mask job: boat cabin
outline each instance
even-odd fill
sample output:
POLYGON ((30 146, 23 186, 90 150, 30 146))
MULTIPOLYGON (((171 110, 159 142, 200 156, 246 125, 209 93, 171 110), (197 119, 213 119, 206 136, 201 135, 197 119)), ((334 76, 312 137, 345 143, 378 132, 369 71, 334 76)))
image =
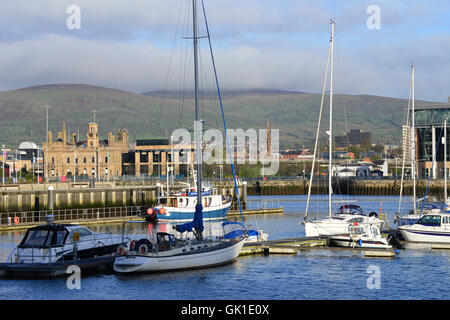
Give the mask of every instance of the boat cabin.
POLYGON ((365 215, 361 206, 353 204, 342 204, 336 213, 338 215, 342 214, 357 215, 365 215))
POLYGON ((80 241, 93 236, 93 233, 88 229, 84 227, 65 224, 49 224, 47 225, 39 226, 28 229, 18 248, 43 248, 63 246, 64 245, 73 242, 73 236, 77 231, 80 235, 80 241))
POLYGON ((418 224, 426 226, 438 227, 442 225, 448 225, 449 229, 450 227, 450 215, 441 215, 427 214, 419 219, 416 224, 418 224))

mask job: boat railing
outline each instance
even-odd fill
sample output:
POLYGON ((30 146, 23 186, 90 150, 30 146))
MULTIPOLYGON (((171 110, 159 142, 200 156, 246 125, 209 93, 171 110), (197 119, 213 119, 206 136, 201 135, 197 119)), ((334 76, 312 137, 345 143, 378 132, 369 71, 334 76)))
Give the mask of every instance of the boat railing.
POLYGON ((130 217, 138 215, 146 210, 146 207, 138 206, 125 206, 123 207, 111 207, 89 208, 62 209, 52 210, 27 211, 19 212, 8 212, 0 213, 0 225, 34 224, 35 223, 45 223, 47 215, 53 215, 55 222, 73 221, 82 220, 98 220, 102 219, 130 217))
POLYGON ((31 263, 40 262, 38 263, 43 263, 43 258, 48 258, 48 264, 51 264, 57 260, 57 254, 53 254, 54 248, 63 248, 63 246, 50 245, 46 246, 28 246, 23 248, 17 247, 11 254, 8 259, 8 262, 13 263, 21 263, 20 261, 25 258, 31 258, 31 263), (31 253, 25 254, 24 252, 25 250, 29 251, 31 248, 31 253), (14 255, 16 255, 16 260, 12 260, 14 255), (49 251, 45 254, 43 254, 45 250, 49 251))
MULTIPOLYGON (((283 208, 283 205, 282 205, 280 200, 272 199, 266 199, 262 200, 260 199, 256 199, 254 200, 240 201, 243 210, 249 210, 270 209, 278 209, 283 208)), ((239 211, 239 204, 237 201, 233 201, 230 210, 233 211, 239 211)))

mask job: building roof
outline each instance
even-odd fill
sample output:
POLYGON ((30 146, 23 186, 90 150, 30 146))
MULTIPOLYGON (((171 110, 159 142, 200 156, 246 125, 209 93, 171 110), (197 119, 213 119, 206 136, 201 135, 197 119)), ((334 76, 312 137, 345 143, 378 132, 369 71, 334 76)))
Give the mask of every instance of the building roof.
POLYGON ((38 146, 33 142, 25 141, 20 144, 18 149, 26 150, 29 149, 38 149, 38 146))

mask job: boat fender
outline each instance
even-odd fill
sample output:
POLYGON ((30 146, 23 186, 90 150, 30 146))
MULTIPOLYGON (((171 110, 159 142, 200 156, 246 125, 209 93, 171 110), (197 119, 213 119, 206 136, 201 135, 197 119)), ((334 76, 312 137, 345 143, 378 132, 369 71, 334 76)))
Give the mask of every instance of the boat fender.
POLYGON ((161 208, 158 210, 159 214, 166 214, 167 213, 166 209, 162 208, 161 208))
POLYGON ((15 216, 14 218, 14 222, 16 225, 19 224, 20 220, 18 216, 15 216))
POLYGON ((148 210, 147 208, 147 214, 150 215, 153 213, 153 209, 149 208, 148 210))
POLYGON ((141 244, 139 247, 139 253, 141 254, 145 254, 143 255, 147 254, 149 249, 147 245, 145 244, 141 244))
POLYGON ((122 256, 126 254, 126 247, 123 245, 119 245, 117 251, 118 255, 122 256))
POLYGON ((371 212, 369 215, 369 217, 373 217, 377 218, 378 216, 379 215, 375 212, 371 212))

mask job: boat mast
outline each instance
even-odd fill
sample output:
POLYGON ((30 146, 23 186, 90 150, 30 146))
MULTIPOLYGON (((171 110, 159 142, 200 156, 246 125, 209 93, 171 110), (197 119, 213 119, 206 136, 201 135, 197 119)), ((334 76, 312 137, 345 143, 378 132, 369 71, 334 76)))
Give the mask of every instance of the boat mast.
POLYGON ((411 98, 412 96, 411 111, 412 122, 411 129, 411 170, 413 181, 413 206, 414 214, 416 214, 416 159, 416 155, 415 128, 415 119, 414 115, 415 111, 414 85, 414 63, 411 67, 411 98))
POLYGON ((447 116, 444 120, 444 206, 448 205, 447 204, 447 163, 446 165, 447 159, 447 116))
POLYGON ((333 63, 334 31, 335 21, 331 18, 331 29, 330 48, 331 52, 330 67, 330 113, 329 118, 330 116, 329 122, 330 120, 329 129, 329 170, 328 174, 329 180, 329 187, 328 185, 329 193, 329 202, 328 204, 329 218, 331 218, 332 212, 332 140, 333 142, 332 135, 332 108, 333 86, 333 63))
POLYGON ((197 124, 195 132, 196 149, 195 154, 196 154, 197 184, 197 204, 202 204, 202 185, 201 181, 202 173, 202 167, 200 139, 201 133, 199 123, 199 107, 198 98, 199 94, 198 81, 198 63, 197 32, 197 17, 196 0, 192 0, 193 8, 193 36, 194 58, 194 87, 195 109, 195 123, 197 124))

